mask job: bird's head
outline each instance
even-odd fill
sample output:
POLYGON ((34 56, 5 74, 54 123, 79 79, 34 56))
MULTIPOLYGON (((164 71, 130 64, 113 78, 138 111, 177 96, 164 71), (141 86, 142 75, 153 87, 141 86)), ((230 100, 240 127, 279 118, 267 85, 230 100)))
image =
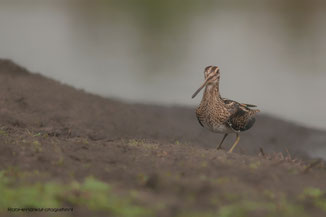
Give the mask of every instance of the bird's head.
POLYGON ((205 86, 210 85, 218 85, 220 77, 220 69, 216 66, 207 66, 204 71, 205 80, 204 82, 201 86, 192 96, 193 99, 205 86))

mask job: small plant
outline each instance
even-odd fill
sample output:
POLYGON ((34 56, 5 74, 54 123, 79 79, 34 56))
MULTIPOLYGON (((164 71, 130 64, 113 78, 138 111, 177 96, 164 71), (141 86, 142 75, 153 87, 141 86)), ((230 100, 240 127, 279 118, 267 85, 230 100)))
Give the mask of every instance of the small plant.
POLYGON ((249 165, 250 169, 256 170, 257 169, 260 167, 261 163, 262 162, 258 161, 256 162, 251 162, 249 165))
POLYGON ((39 141, 35 140, 34 142, 33 140, 32 146, 33 144, 33 148, 35 152, 42 152, 43 150, 41 143, 39 141))
POLYGON ((5 131, 1 129, 0 130, 0 136, 8 136, 8 133, 5 131))
POLYGON ((305 189, 304 189, 303 193, 300 195, 300 199, 304 201, 312 201, 315 206, 319 208, 325 212, 326 212, 326 193, 322 191, 318 188, 313 187, 309 187, 305 189))
POLYGON ((4 171, 0 171, 0 214, 9 207, 30 208, 39 208, 46 207, 57 208, 65 206, 65 204, 69 204, 73 206, 78 206, 85 207, 90 210, 99 211, 105 211, 116 217, 144 217, 151 216, 151 210, 134 204, 131 197, 121 197, 113 193, 111 186, 92 177, 88 177, 81 183, 75 181, 67 185, 55 183, 40 183, 29 185, 24 185, 16 186, 10 178, 6 176, 4 171))

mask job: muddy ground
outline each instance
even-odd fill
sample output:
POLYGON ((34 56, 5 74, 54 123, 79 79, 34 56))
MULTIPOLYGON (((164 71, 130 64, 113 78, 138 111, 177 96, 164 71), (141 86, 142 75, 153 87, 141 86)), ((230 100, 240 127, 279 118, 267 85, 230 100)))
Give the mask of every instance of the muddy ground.
MULTIPOLYGON (((19 198, 25 197, 15 190, 20 187, 28 189, 38 183, 45 186, 49 183, 56 183, 63 188, 71 183, 84 183, 87 178, 92 177, 113 190, 105 196, 96 199, 96 193, 73 189, 66 190, 67 196, 62 196, 65 192, 51 194, 55 201, 58 207, 75 207, 72 213, 55 213, 55 216, 187 216, 199 217, 210 216, 232 217, 239 216, 326 216, 326 171, 324 162, 312 158, 308 153, 325 145, 326 132, 307 128, 262 114, 258 115, 256 125, 249 131, 242 135, 240 143, 233 154, 213 149, 223 136, 211 133, 200 127, 194 114, 194 108, 184 107, 169 107, 126 103, 90 94, 28 71, 8 60, 0 60, 0 169, 2 173, 1 179, 11 179, 10 183, 3 184, 1 193, 11 192, 8 197, 12 194, 19 198), (108 194, 118 198, 121 203, 114 203, 107 198, 108 194), (93 200, 102 206, 88 204, 87 200, 93 200), (67 199, 70 194, 74 194, 74 200, 67 199), (107 206, 112 202, 113 206, 107 206)), ((28 202, 17 202, 13 200, 0 207, 2 216, 12 215, 6 208, 18 206, 32 207, 28 202)), ((19 212, 15 215, 44 216, 53 214, 36 212, 30 213, 19 212)), ((225 143, 226 149, 235 139, 230 136, 225 143)))

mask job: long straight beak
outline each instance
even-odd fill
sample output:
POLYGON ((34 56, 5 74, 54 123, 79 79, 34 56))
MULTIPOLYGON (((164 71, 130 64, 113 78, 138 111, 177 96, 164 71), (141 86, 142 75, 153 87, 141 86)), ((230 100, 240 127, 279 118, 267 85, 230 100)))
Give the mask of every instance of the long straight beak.
POLYGON ((209 76, 211 77, 207 77, 205 81, 200 87, 192 96, 193 99, 206 85, 207 85, 208 81, 214 77, 215 76, 209 76))

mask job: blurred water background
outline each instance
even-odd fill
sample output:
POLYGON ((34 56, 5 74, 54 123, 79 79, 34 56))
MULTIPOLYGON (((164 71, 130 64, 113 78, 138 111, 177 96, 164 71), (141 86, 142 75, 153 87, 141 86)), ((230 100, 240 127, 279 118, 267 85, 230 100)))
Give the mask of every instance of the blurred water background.
POLYGON ((263 112, 315 128, 326 129, 326 84, 326 1, 318 0, 201 0, 100 0, 85 1, 61 0, 0 0, 0 58, 8 58, 31 70, 90 92, 127 101, 172 105, 198 105, 201 96, 192 101, 190 97, 203 81, 203 68, 208 65, 218 65, 221 69, 221 95, 245 103, 257 104, 263 112))

